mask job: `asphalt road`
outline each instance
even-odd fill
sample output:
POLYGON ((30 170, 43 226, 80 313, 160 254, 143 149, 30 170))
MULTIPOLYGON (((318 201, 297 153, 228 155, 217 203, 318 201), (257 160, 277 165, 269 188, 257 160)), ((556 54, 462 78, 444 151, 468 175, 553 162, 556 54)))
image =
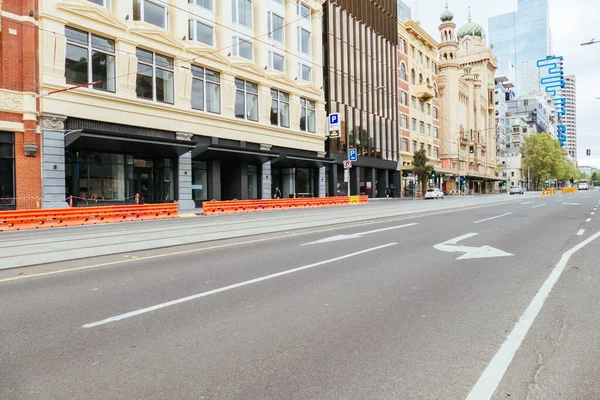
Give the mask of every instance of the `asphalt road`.
POLYGON ((600 253, 599 192, 590 191, 564 196, 516 200, 509 203, 400 216, 294 230, 0 271, 0 399, 506 399, 600 399, 598 283, 600 253))

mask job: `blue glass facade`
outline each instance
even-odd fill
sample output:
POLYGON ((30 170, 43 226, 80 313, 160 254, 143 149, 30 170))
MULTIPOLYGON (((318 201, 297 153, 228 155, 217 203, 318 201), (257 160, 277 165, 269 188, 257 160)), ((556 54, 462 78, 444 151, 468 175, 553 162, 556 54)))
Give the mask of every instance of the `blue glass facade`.
MULTIPOLYGON (((489 40, 499 61, 497 76, 510 76, 509 62, 513 64, 516 69, 515 85, 519 82, 519 69, 522 62, 542 59, 551 54, 550 41, 549 14, 549 0, 518 0, 518 11, 489 18, 489 40)), ((515 93, 519 93, 518 85, 515 93)))
POLYGON ((406 21, 411 18, 411 10, 408 5, 407 5, 400 0, 398 0, 397 3, 397 11, 398 19, 402 21, 406 21))

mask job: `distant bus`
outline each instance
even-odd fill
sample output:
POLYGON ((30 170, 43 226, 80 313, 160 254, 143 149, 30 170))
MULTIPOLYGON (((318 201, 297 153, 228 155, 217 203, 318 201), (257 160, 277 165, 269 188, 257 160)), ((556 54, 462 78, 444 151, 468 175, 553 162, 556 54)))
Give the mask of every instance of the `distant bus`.
POLYGON ((587 180, 583 179, 580 179, 577 185, 578 190, 589 190, 589 183, 587 180))

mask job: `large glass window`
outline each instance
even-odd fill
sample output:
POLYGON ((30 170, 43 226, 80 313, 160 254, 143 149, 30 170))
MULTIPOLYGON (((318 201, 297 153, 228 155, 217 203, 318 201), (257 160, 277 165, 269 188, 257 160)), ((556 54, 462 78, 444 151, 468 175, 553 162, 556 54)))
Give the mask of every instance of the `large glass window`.
POLYGON ((301 79, 305 81, 312 81, 312 70, 311 66, 301 63, 299 65, 299 71, 301 79))
POLYGON ((269 11, 268 26, 269 37, 281 43, 284 43, 284 18, 274 13, 270 12, 269 11))
POLYGON ((7 132, 0 132, 0 209, 14 209, 16 204, 15 197, 15 188, 14 147, 14 134, 7 132))
POLYGON ((97 82, 92 86, 96 89, 101 89, 111 91, 115 91, 115 45, 113 40, 69 27, 65 27, 65 34, 67 41, 65 64, 65 75, 67 83, 72 84, 84 84, 93 82, 97 82))
POLYGON ((167 28, 167 5, 157 0, 133 0, 133 19, 139 21, 143 21, 165 29, 167 28))
POLYGON ((437 107, 433 107, 433 117, 434 119, 438 119, 438 111, 437 107))
POLYGON ((402 117, 401 121, 402 121, 401 127, 404 129, 408 129, 408 119, 407 115, 404 115, 403 113, 402 117))
POLYGON ((236 118, 247 119, 253 121, 258 121, 258 85, 254 83, 235 78, 236 89, 235 112, 236 118))
POLYGON ((269 51, 269 68, 277 70, 281 72, 285 72, 285 58, 282 54, 276 53, 278 52, 269 51))
POLYGON ((310 19, 311 15, 311 10, 309 6, 299 1, 298 4, 298 15, 304 18, 309 19, 310 19))
POLYGON ((201 42, 214 47, 214 28, 210 25, 200 22, 196 20, 189 20, 189 39, 201 42))
POLYGON ((423 134, 425 133, 425 126, 423 121, 420 121, 419 124, 419 132, 423 134))
POLYGON ((401 104, 405 106, 409 105, 408 104, 408 94, 406 92, 402 91, 401 94, 401 104))
POLYGON ((148 51, 143 49, 137 48, 136 53, 138 60, 136 87, 137 97, 171 104, 174 102, 174 87, 173 58, 148 51))
POLYGON ((400 149, 404 152, 408 152, 408 139, 406 138, 402 138, 402 149, 400 149))
POLYGON ((289 128, 289 94, 273 89, 271 89, 271 95, 272 99, 271 106, 271 124, 279 126, 289 128))
POLYGON ((411 129, 412 131, 416 131, 417 129, 417 120, 414 118, 412 118, 411 121, 411 129))
POLYGON ((220 73, 198 66, 192 65, 192 74, 193 78, 192 85, 192 93, 191 98, 192 108, 205 111, 204 110, 215 113, 220 113, 221 96, 220 77, 220 73))
POLYGON ((208 166, 207 162, 203 161, 192 161, 192 198, 196 203, 197 206, 199 206, 199 202, 209 200, 208 185, 208 166))
POLYGON ((108 8, 109 4, 109 0, 88 0, 88 1, 106 8, 108 8))
POLYGON ((401 62, 400 67, 400 76, 402 80, 406 81, 407 80, 406 69, 406 68, 403 62, 402 64, 401 62))
POLYGON ((316 117, 315 102, 304 98, 300 98, 301 107, 300 130, 305 131, 312 132, 312 133, 316 132, 316 117))
POLYGON ((307 54, 311 54, 311 33, 305 29, 299 28, 299 38, 298 36, 299 44, 299 50, 304 53, 307 54))
POLYGON ((438 128, 434 126, 433 129, 433 138, 438 138, 438 128))
POLYGON ((252 0, 232 0, 232 18, 233 22, 236 22, 249 28, 252 28, 253 25, 252 20, 253 16, 252 9, 253 4, 252 0))
POLYGON ((237 37, 233 37, 233 53, 235 56, 239 56, 253 61, 253 43, 251 42, 237 37))
POLYGON ((195 4, 208 10, 212 11, 213 9, 213 0, 189 0, 189 3, 195 4))
POLYGON ((414 85, 415 83, 416 85, 416 74, 414 69, 412 69, 410 75, 410 83, 414 85))
POLYGON ((258 187, 259 185, 258 181, 259 167, 256 165, 248 165, 247 181, 248 189, 248 199, 253 200, 259 198, 259 191, 258 187))

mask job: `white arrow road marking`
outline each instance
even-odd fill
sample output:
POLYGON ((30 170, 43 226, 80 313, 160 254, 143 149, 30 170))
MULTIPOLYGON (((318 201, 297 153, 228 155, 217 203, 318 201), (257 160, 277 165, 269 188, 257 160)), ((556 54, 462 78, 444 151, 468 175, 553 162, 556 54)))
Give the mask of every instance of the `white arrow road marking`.
POLYGON ((587 221, 585 222, 589 222, 587 223, 591 222, 591 218, 589 218, 585 220, 587 221))
POLYGON ((302 244, 301 246, 339 241, 343 240, 360 238, 365 235, 377 233, 411 226, 418 225, 418 223, 411 223, 407 224, 385 228, 347 235, 343 234, 329 237, 316 241, 308 243, 302 244))
POLYGON ((546 204, 538 204, 540 205, 533 206, 532 209, 533 209, 541 207, 546 206, 546 204))
POLYGON ((472 237, 478 235, 478 233, 469 233, 433 246, 437 250, 447 252, 458 252, 465 253, 456 260, 500 257, 509 256, 513 256, 513 254, 486 245, 479 247, 461 246, 456 244, 461 241, 472 237))
POLYGON ((579 203, 565 203, 567 202, 561 204, 566 205, 579 206, 583 204, 579 203))

